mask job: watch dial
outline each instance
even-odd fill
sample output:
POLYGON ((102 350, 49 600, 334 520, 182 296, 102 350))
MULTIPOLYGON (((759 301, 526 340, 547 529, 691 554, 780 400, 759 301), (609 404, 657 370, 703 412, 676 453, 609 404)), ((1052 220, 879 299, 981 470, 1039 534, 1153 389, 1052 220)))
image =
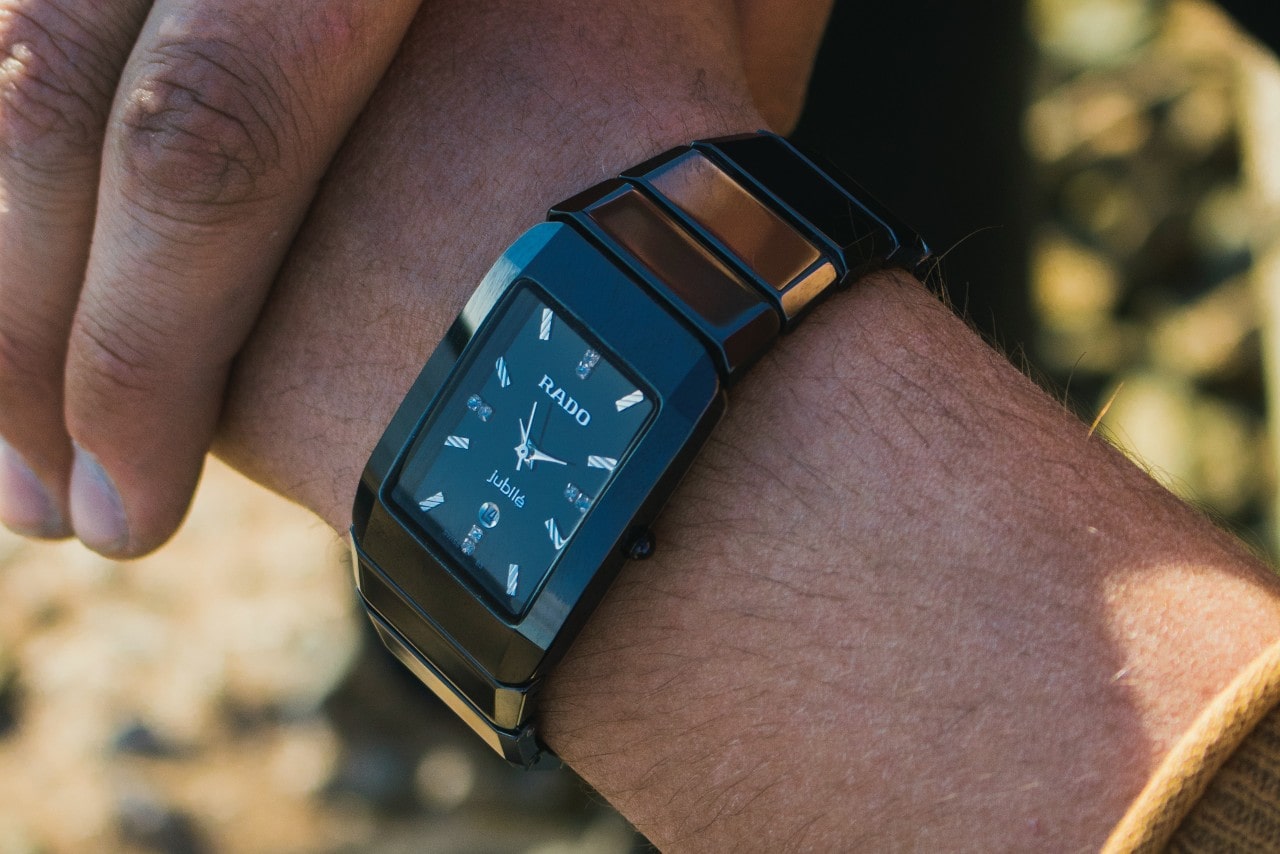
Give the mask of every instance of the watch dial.
POLYGON ((460 370, 453 388, 411 450, 392 494, 393 501, 430 536, 451 546, 460 565, 511 614, 521 613, 570 542, 654 412, 653 395, 625 373, 603 346, 586 338, 562 312, 522 287, 491 327, 492 331, 460 370))

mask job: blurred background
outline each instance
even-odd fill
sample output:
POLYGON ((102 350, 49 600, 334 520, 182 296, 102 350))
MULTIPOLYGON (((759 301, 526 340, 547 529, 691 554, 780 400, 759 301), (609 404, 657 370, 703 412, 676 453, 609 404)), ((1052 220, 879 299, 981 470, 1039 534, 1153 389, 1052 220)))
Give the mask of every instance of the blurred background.
MULTIPOLYGON (((1264 41, 1280 41, 1274 4, 1240 4, 1235 20, 1201 0, 998 0, 987 4, 868 3, 838 0, 798 139, 828 153, 929 238, 943 257, 937 279, 985 335, 1055 395, 1149 467, 1156 476, 1274 559, 1277 554, 1275 449, 1280 446, 1280 418, 1268 415, 1280 378, 1280 71, 1264 41)), ((474 852, 560 854, 642 851, 646 842, 570 773, 524 773, 502 766, 380 648, 357 613, 344 548, 325 527, 214 463, 180 537, 156 557, 115 565, 74 545, 34 545, 0 532, 0 854, 51 852, 474 852)))

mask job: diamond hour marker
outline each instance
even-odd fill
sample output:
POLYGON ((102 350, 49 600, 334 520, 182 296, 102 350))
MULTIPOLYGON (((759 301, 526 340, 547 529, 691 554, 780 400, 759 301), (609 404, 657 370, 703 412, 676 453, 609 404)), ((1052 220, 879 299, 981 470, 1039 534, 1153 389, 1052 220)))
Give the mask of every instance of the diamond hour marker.
POLYGON ((573 483, 568 483, 564 492, 565 500, 580 511, 584 511, 590 508, 592 499, 573 483))
POLYGON ((467 401, 467 406, 468 410, 476 414, 482 422, 488 422, 493 414, 493 408, 489 405, 477 394, 472 394, 467 401))
POLYGON ((576 368, 575 373, 581 379, 587 379, 601 359, 600 354, 593 349, 587 349, 576 368))
POLYGON ((419 506, 422 511, 428 512, 438 507, 444 503, 445 499, 442 492, 438 492, 433 495, 419 502, 419 506))
POLYGON ((470 556, 474 555, 477 547, 484 534, 483 530, 479 526, 473 525, 470 530, 467 536, 460 545, 461 550, 465 555, 470 556))

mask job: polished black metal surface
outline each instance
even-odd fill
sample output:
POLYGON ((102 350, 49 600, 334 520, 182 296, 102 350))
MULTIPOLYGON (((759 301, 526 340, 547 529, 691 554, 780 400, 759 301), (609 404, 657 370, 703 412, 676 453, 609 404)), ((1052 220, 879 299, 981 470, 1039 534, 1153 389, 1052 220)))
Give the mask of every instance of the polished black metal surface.
MULTIPOLYGON (((431 664, 432 686, 466 698, 456 709, 474 727, 488 725, 510 744, 528 724, 529 708, 510 699, 530 694, 564 650, 611 581, 633 543, 627 532, 651 523, 724 409, 721 379, 711 355, 697 336, 653 298, 628 274, 568 225, 548 223, 529 231, 503 256, 464 310, 415 383, 373 455, 358 490, 352 534, 358 562, 357 582, 371 610, 396 629, 395 642, 431 664), (487 329, 482 320, 529 288, 562 311, 609 351, 623 371, 653 393, 654 411, 615 471, 617 485, 597 497, 527 606, 518 613, 477 592, 477 569, 464 561, 455 544, 434 538, 392 493, 416 440, 430 421, 428 414, 473 393, 466 384, 468 359, 484 351, 487 329)), ((405 649, 393 649, 404 661, 405 649)))

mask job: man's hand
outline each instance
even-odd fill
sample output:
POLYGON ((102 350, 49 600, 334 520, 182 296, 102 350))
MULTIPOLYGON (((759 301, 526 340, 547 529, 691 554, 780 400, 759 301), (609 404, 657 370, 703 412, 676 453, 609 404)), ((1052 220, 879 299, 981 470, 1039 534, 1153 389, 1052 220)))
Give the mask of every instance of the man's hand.
POLYGON ((0 520, 20 533, 48 538, 74 534, 105 555, 133 556, 155 548, 173 532, 186 509, 220 411, 226 377, 326 165, 384 70, 421 0, 112 0, 0 0, 0 520))

